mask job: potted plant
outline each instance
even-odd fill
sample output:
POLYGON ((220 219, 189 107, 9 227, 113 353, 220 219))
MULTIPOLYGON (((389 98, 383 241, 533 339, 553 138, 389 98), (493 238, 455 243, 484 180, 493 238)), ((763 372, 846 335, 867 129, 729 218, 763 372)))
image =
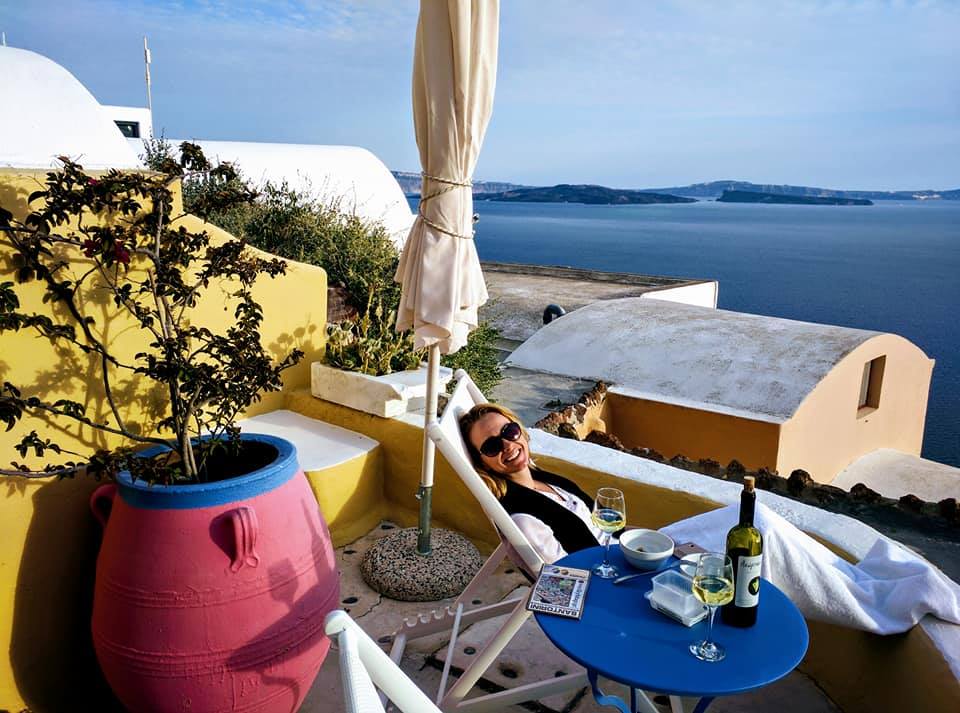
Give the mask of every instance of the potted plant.
POLYGON ((110 171, 93 177, 64 157, 62 169, 48 172, 44 187, 28 197, 32 212, 21 220, 0 206, 0 248, 15 265, 17 283, 0 280, 0 331, 32 331, 98 377, 102 399, 47 398, 5 381, 0 389, 0 421, 10 430, 32 416, 51 430, 66 422, 106 438, 91 454, 69 449, 33 429, 16 445, 20 457, 68 459, 40 466, 17 462, 0 474, 22 477, 64 477, 85 473, 107 481, 94 492, 90 507, 105 529, 98 561, 92 626, 95 649, 105 676, 121 702, 132 711, 212 711, 242 707, 250 711, 293 711, 299 706, 328 649, 322 618, 338 601, 338 581, 329 535, 290 442, 240 431, 234 421, 265 392, 281 389, 281 373, 304 356, 296 349, 274 361, 260 342, 263 313, 252 292, 257 278, 283 276, 285 262, 256 254, 241 241, 214 242, 206 231, 190 232, 175 213, 180 179, 205 181, 207 199, 196 204, 200 211, 251 199, 229 164, 211 168, 197 147, 184 143, 180 161, 166 160, 161 174, 110 171), (223 329, 200 322, 215 302, 233 314, 223 329), (43 313, 22 309, 19 289, 42 290, 43 313))
MULTIPOLYGON (((421 364, 425 352, 414 348, 412 332, 399 333, 394 330, 395 311, 385 311, 381 300, 371 292, 364 314, 357 319, 329 325, 324 363, 315 362, 311 367, 312 392, 314 396, 387 418, 424 406, 426 394, 426 370, 421 364)), ((441 384, 446 384, 452 378, 452 369, 441 368, 441 384)))

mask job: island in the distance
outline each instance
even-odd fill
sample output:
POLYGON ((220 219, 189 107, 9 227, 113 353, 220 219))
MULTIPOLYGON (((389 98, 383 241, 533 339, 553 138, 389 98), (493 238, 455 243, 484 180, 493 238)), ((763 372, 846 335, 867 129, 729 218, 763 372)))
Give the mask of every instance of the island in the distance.
POLYGON ((517 188, 495 193, 478 193, 473 196, 475 201, 520 202, 600 204, 612 205, 670 203, 694 203, 694 199, 667 194, 655 193, 624 189, 615 189, 597 185, 582 185, 560 184, 552 187, 531 187, 517 188))
POLYGON ((791 204, 814 205, 845 205, 868 206, 874 205, 872 200, 836 197, 787 195, 782 194, 735 190, 724 190, 723 194, 717 198, 717 202, 747 203, 791 204))

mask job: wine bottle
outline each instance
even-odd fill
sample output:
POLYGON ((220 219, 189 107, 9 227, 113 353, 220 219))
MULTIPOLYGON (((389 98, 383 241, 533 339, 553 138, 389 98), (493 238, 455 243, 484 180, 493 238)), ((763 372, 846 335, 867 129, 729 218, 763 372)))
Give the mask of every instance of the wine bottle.
POLYGON ((753 525, 756 498, 755 487, 755 478, 746 475, 741 496, 739 523, 729 531, 727 538, 727 553, 730 557, 733 565, 735 590, 733 600, 722 608, 721 615, 724 622, 732 626, 749 627, 756 623, 759 600, 760 577, 763 545, 762 534, 753 525))

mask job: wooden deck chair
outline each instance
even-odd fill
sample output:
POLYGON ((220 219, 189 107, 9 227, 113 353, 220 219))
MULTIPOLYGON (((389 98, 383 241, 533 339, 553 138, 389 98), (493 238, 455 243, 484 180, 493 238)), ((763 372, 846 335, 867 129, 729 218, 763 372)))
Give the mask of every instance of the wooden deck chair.
POLYGON ((346 713, 384 713, 383 704, 374 686, 378 687, 392 703, 404 713, 440 713, 440 709, 420 690, 343 610, 334 610, 327 615, 325 622, 326 634, 338 642, 346 713))
POLYGON ((457 385, 440 419, 429 427, 428 435, 476 499, 500 536, 500 544, 453 605, 406 622, 394 635, 391 659, 399 664, 407 641, 450 630, 451 635, 437 699, 442 711, 499 711, 509 705, 539 699, 589 686, 585 671, 544 680, 496 693, 463 700, 475 684, 508 644, 531 614, 526 608, 526 597, 475 607, 468 606, 474 593, 508 555, 532 580, 538 576, 544 561, 474 470, 459 430, 458 418, 476 404, 488 401, 466 373, 459 369, 455 375, 457 385), (489 642, 474 656, 471 664, 445 694, 445 688, 459 630, 463 627, 506 614, 510 616, 489 642))

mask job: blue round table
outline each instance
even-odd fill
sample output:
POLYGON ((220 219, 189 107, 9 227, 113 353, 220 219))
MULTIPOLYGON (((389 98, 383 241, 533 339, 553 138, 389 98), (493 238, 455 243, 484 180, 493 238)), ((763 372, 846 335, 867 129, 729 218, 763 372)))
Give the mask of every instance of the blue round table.
MULTIPOLYGON (((653 610, 643 595, 651 588, 652 575, 613 586, 612 581, 591 576, 582 617, 578 620, 540 613, 534 614, 538 624, 557 648, 586 669, 598 704, 615 706, 626 713, 631 711, 620 699, 602 694, 597 685, 597 674, 637 689, 677 696, 702 698, 695 710, 702 713, 714 697, 741 693, 762 687, 783 677, 797 666, 808 648, 808 633, 805 621, 795 605, 774 585, 762 579, 757 623, 748 629, 725 626, 718 611, 714 623, 713 638, 727 650, 727 656, 720 662, 710 663, 698 660, 688 650, 689 643, 706 637, 707 620, 688 628, 653 610)), ((603 558, 602 548, 596 547, 566 556, 554 564, 588 570, 603 558)), ((636 572, 626 561, 616 546, 610 548, 610 560, 624 574, 636 572)), ((635 691, 631 708, 637 708, 635 691)), ((672 558, 665 566, 677 561, 672 558)))

